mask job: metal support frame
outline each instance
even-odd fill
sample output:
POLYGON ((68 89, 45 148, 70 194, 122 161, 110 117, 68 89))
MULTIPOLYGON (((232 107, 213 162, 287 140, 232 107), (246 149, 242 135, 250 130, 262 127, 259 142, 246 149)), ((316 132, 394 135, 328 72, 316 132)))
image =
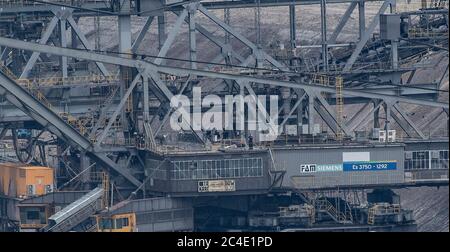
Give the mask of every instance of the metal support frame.
POLYGON ((349 6, 340 20, 338 24, 334 30, 328 41, 329 44, 333 44, 337 42, 336 41, 339 35, 344 27, 347 23, 352 13, 357 5, 357 2, 351 2, 349 6))
POLYGON ((96 140, 95 146, 100 148, 100 145, 104 139, 107 135, 109 130, 119 114, 120 114, 125 104, 138 82, 140 81, 141 75, 145 76, 145 71, 144 74, 139 73, 133 80, 123 96, 121 96, 121 99, 119 103, 113 113, 109 119, 107 126, 104 129, 102 133, 96 140))
POLYGON ((133 184, 139 186, 141 182, 138 180, 125 169, 116 164, 104 154, 96 151, 88 140, 68 124, 55 113, 32 96, 18 84, 5 75, 0 70, 0 95, 4 95, 7 100, 27 114, 49 131, 69 143, 73 146, 85 151, 86 151, 89 156, 97 160, 106 167, 112 169, 120 174, 133 184))
POLYGON ((196 24, 196 20, 195 16, 196 12, 196 8, 197 4, 190 4, 189 6, 188 4, 188 9, 189 29, 189 50, 190 62, 191 68, 196 69, 197 67, 197 62, 196 64, 197 58, 197 54, 196 33, 196 27, 195 29, 196 24))
POLYGON ((132 52, 136 52, 138 49, 146 34, 154 19, 154 16, 149 16, 145 22, 144 26, 141 29, 137 37, 133 43, 131 49, 132 52))
POLYGON ((289 14, 290 32, 290 42, 291 48, 293 51, 296 47, 296 10, 295 5, 289 5, 289 14))
POLYGON ((368 123, 368 119, 374 112, 379 110, 379 109, 383 104, 383 102, 381 102, 373 101, 374 105, 376 103, 369 111, 365 112, 363 112, 363 108, 364 109, 370 105, 370 103, 366 103, 364 107, 359 111, 349 120, 347 124, 346 124, 349 129, 349 131, 353 132, 356 128, 361 126, 361 127, 368 123))
MULTIPOLYGON (((39 41, 39 44, 46 44, 54 30, 58 23, 58 19, 55 15, 47 26, 45 31, 39 41)), ((33 52, 27 63, 24 68, 19 78, 23 79, 28 77, 31 70, 34 66, 40 54, 39 52, 33 52)))
POLYGON ((344 72, 350 70, 364 47, 377 26, 378 26, 379 22, 380 14, 384 13, 389 5, 395 0, 385 0, 376 15, 373 18, 369 26, 365 31, 362 37, 357 44, 352 54, 348 60, 343 70, 344 72))
POLYGON ((316 103, 315 106, 317 112, 318 112, 330 128, 336 133, 340 130, 337 127, 341 128, 345 135, 350 135, 351 133, 343 121, 339 126, 338 120, 334 111, 334 110, 323 97, 320 93, 314 92, 315 91, 311 92, 305 91, 307 92, 317 99, 323 107, 324 111, 320 110, 322 109, 317 109, 318 107, 316 103), (326 114, 322 113, 324 112, 328 113, 326 114))
MULTIPOLYGON (((425 135, 419 128, 411 119, 407 114, 398 104, 394 104, 393 107, 403 118, 407 123, 422 139, 426 139, 425 135)), ((406 128, 406 133, 409 134, 409 132, 406 128)), ((398 122, 399 122, 399 120, 395 120, 398 122)))
MULTIPOLYGON (((67 37, 66 24, 66 20, 64 19, 60 19, 60 35, 61 47, 67 47, 67 37)), ((63 78, 67 78, 68 76, 68 60, 66 56, 62 56, 61 58, 62 76, 63 78)))
POLYGON ((323 71, 327 72, 328 70, 328 56, 327 27, 326 9, 327 5, 326 0, 321 0, 320 4, 321 16, 320 14, 321 20, 321 37, 322 49, 321 51, 322 57, 323 71))
MULTIPOLYGON (((179 76, 187 76, 191 74, 201 76, 222 79, 229 79, 282 87, 296 88, 314 90, 320 92, 334 93, 336 88, 320 85, 312 85, 308 83, 270 79, 261 77, 246 76, 227 73, 177 67, 158 65, 145 61, 125 58, 72 49, 39 44, 12 39, 0 37, 0 45, 21 49, 47 53, 61 56, 64 55, 82 59, 118 65, 141 68, 149 67, 158 72, 179 76)), ((377 99, 387 100, 391 102, 402 102, 427 106, 447 108, 449 107, 448 103, 436 101, 432 101, 414 98, 377 93, 372 91, 365 91, 347 88, 342 91, 344 95, 356 96, 377 99)))
POLYGON ((357 4, 358 4, 358 10, 359 32, 359 38, 362 39, 364 35, 366 29, 365 18, 365 2, 364 0, 360 0, 357 4))
MULTIPOLYGON (((74 17, 69 16, 67 19, 72 29, 75 33, 81 42, 85 49, 89 50, 93 50, 94 48, 88 41, 84 34, 82 33, 77 24, 73 18, 74 17)), ((110 76, 110 74, 109 72, 103 64, 103 63, 98 62, 94 61, 97 66, 102 74, 105 76, 110 76)))
POLYGON ((177 34, 178 34, 182 24, 185 18, 187 17, 188 13, 187 9, 184 9, 176 21, 168 36, 160 50, 158 54, 158 56, 154 61, 155 64, 160 65, 160 64, 164 64, 165 60, 161 57, 165 57, 175 39, 177 34))
POLYGON ((164 13, 162 16, 158 16, 157 18, 158 26, 158 48, 160 51, 166 39, 165 19, 164 13))

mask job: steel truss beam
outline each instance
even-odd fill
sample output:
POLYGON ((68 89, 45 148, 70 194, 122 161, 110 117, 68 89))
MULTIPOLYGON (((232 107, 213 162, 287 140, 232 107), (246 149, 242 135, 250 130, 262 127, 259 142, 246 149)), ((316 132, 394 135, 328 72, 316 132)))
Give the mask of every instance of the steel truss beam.
POLYGON ((138 49, 146 34, 154 19, 154 16, 149 16, 146 21, 144 25, 140 31, 137 37, 133 43, 131 48, 132 52, 136 52, 138 49))
POLYGON ((373 18, 369 26, 365 31, 357 44, 355 49, 350 57, 347 62, 343 70, 345 72, 350 70, 364 47, 372 34, 379 23, 380 14, 384 13, 389 5, 394 3, 396 1, 394 0, 385 0, 383 4, 380 8, 376 15, 373 18))
MULTIPOLYGON (((157 72, 179 76, 184 76, 193 75, 221 79, 226 79, 244 81, 261 84, 298 89, 308 89, 320 92, 334 93, 336 88, 319 85, 312 85, 308 83, 296 82, 270 79, 259 77, 247 76, 196 69, 157 65, 146 61, 119 57, 91 52, 53 46, 37 44, 35 43, 0 37, 0 45, 19 49, 28 50, 63 56, 66 56, 105 63, 144 69, 148 67, 157 72)), ((393 102, 402 102, 434 107, 448 108, 449 104, 444 102, 424 100, 392 95, 382 94, 374 92, 368 92, 360 90, 344 89, 343 94, 352 96, 386 100, 393 102)))
MULTIPOLYGON (((422 131, 416 125, 409 117, 405 111, 397 104, 394 104, 393 107, 403 118, 410 127, 423 139, 425 139, 426 138, 422 131)), ((401 120, 400 118, 396 117, 397 118, 393 118, 400 124, 399 120, 401 120)), ((404 129, 407 134, 409 134, 409 131, 406 129, 404 129)))
POLYGON ((329 44, 333 44, 336 43, 337 38, 340 33, 346 24, 352 13, 357 5, 357 2, 352 2, 349 6, 340 20, 338 24, 334 30, 328 41, 329 44))
POLYGON ((97 152, 93 147, 90 141, 83 136, 76 130, 69 125, 54 112, 46 107, 18 84, 12 80, 0 71, 0 95, 4 95, 7 100, 27 114, 48 130, 60 138, 71 144, 74 147, 87 152, 89 156, 102 163, 105 167, 110 168, 125 177, 130 182, 136 186, 140 186, 141 182, 131 175, 128 170, 119 166, 110 159, 104 154, 97 152))

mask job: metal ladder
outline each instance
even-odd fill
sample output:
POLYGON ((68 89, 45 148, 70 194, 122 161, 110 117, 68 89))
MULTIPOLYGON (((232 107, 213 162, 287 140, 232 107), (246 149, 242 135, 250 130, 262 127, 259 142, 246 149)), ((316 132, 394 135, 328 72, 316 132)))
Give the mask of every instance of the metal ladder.
POLYGON ((344 104, 343 99, 343 95, 342 91, 343 87, 343 78, 339 76, 336 79, 335 85, 336 91, 336 140, 338 141, 342 141, 343 139, 342 125, 343 123, 343 106, 344 104))

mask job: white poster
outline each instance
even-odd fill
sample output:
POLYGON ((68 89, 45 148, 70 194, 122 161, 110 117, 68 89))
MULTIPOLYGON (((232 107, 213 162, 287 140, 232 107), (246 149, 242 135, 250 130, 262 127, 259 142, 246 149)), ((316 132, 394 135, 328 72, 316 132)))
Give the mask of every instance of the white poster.
POLYGON ((362 161, 370 161, 370 152, 343 152, 343 162, 347 162, 362 161))

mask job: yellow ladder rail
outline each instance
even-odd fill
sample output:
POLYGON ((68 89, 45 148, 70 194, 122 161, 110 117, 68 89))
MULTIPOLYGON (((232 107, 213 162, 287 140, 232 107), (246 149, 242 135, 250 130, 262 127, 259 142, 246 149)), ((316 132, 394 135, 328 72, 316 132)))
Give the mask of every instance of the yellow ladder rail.
POLYGON ((344 105, 342 89, 343 89, 343 78, 339 76, 340 77, 336 77, 336 123, 337 121, 336 130, 336 140, 338 141, 342 141, 343 137, 342 127, 343 121, 343 105, 344 105))
POLYGON ((109 177, 108 173, 104 172, 102 174, 102 185, 104 192, 103 191, 102 204, 102 208, 107 208, 109 205, 109 190, 110 186, 109 177))

